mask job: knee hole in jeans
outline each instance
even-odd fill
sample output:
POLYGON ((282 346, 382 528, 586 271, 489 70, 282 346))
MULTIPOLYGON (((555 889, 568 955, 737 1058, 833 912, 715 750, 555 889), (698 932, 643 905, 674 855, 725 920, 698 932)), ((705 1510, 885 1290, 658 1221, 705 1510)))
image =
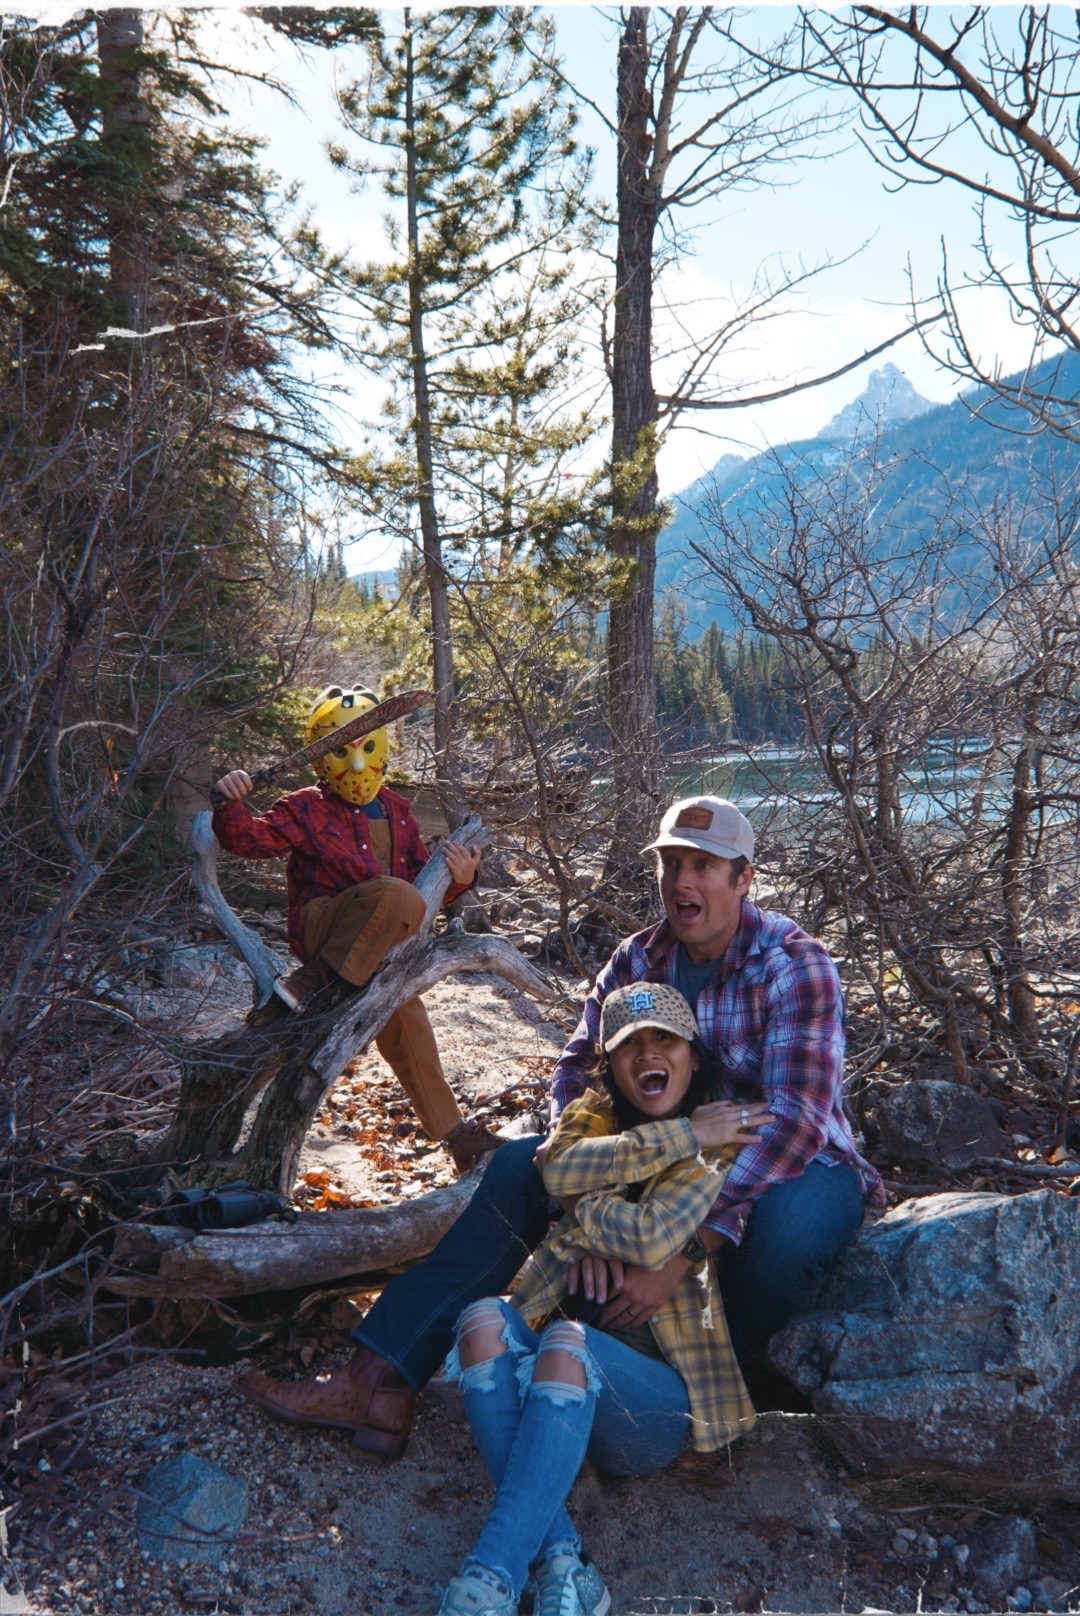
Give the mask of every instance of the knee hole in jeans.
POLYGON ((532 1392, 554 1397, 555 1392, 569 1394, 556 1400, 578 1402, 587 1395, 599 1393, 600 1383, 592 1358, 587 1349, 585 1335, 580 1325, 569 1321, 558 1321, 545 1329, 538 1347, 532 1378, 532 1392))
POLYGON ((495 1385, 492 1368, 495 1360, 509 1352, 519 1355, 527 1350, 513 1338, 511 1323, 498 1299, 486 1298, 473 1303, 464 1309, 458 1320, 456 1343, 447 1361, 446 1371, 448 1378, 458 1381, 464 1390, 493 1390, 495 1385))

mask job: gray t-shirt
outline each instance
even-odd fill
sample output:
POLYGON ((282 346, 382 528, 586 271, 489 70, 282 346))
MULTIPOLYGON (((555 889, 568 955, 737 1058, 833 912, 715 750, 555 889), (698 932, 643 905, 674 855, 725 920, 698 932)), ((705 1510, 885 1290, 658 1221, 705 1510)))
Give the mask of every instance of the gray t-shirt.
POLYGON ((695 1010, 698 996, 720 966, 721 958, 707 960, 699 963, 691 961, 682 943, 677 945, 676 962, 675 985, 695 1010))

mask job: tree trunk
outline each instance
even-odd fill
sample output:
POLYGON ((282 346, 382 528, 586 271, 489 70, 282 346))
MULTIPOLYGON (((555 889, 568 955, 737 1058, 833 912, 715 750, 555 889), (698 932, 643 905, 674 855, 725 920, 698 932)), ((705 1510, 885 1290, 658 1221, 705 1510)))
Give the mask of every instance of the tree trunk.
POLYGON ((452 832, 465 818, 465 804, 456 775, 454 752, 454 673, 448 585, 443 560, 435 495, 430 397, 423 320, 423 278, 421 269, 418 206, 418 171, 413 44, 410 10, 404 10, 406 202, 409 265, 408 288, 409 325, 414 401, 413 433, 417 465, 417 500, 431 618, 436 783, 441 805, 452 832))
MULTIPOLYGON (((137 9, 99 10, 95 15, 102 97, 102 148, 112 157, 114 170, 141 167, 145 159, 146 130, 150 114, 140 86, 137 54, 142 48, 144 40, 142 13, 137 9)), ((110 293, 124 327, 136 331, 145 330, 149 270, 144 221, 119 201, 124 182, 115 176, 110 187, 108 210, 110 293)))
POLYGON ((655 694, 654 649, 654 604, 658 482, 655 468, 657 403, 652 377, 652 332, 653 254, 660 199, 649 171, 651 151, 648 22, 648 8, 632 7, 628 12, 618 57, 618 228, 612 364, 613 424, 612 449, 613 507, 609 546, 618 571, 611 598, 608 631, 609 725, 612 745, 616 816, 608 867, 610 875, 639 875, 638 848, 652 835, 663 788, 655 694))
POLYGON ((1005 925, 1002 950, 1005 959, 1008 1012, 1011 1029, 1027 1058, 1038 1061, 1040 1057, 1040 1032, 1035 998, 1026 966, 1025 956, 1023 882, 1027 864, 1025 849, 1031 814, 1031 775, 1035 749, 1034 733, 1038 717, 1038 697, 1029 702, 1025 718, 1025 730, 1014 766, 1002 870, 1002 891, 1005 925))

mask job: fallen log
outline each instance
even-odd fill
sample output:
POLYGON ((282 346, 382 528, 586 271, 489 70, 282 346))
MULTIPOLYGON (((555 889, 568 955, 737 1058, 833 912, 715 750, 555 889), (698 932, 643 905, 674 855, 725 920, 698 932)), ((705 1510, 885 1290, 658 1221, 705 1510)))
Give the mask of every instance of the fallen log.
POLYGON ((115 1270, 103 1281, 110 1290, 130 1296, 158 1298, 205 1297, 222 1298, 315 1287, 326 1282, 403 1265, 425 1256, 464 1210, 480 1179, 482 1168, 452 1185, 386 1208, 365 1208, 301 1214, 293 1223, 270 1221, 239 1229, 201 1231, 151 1224, 127 1224, 116 1230, 112 1258, 115 1270))

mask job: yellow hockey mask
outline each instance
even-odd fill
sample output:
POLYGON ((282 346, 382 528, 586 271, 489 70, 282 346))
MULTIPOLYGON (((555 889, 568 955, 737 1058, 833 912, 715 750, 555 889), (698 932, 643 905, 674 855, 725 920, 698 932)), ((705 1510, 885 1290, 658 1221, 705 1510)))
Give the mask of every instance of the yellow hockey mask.
MULTIPOLYGON (((342 801, 352 806, 364 807, 374 800, 383 782, 389 755, 389 736, 384 726, 355 742, 325 754, 312 764, 316 773, 342 801)), ((304 732, 305 743, 320 739, 377 705, 373 693, 360 687, 346 688, 333 686, 321 694, 310 713, 304 732)))

